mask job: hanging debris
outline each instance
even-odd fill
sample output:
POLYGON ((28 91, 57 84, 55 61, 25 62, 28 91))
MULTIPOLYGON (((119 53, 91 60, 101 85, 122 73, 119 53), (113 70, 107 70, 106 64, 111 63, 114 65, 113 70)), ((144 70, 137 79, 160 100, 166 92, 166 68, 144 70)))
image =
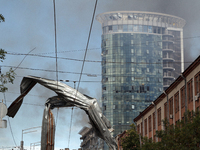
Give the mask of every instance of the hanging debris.
MULTIPOLYGON (((70 107, 75 106, 79 108, 84 110, 88 116, 91 124, 94 129, 99 137, 103 139, 112 150, 116 150, 117 149, 117 145, 115 139, 110 135, 113 130, 109 121, 102 113, 102 112, 98 104, 96 99, 90 97, 82 94, 75 89, 63 83, 53 80, 46 79, 38 77, 28 76, 29 77, 24 77, 21 83, 20 87, 21 91, 21 95, 12 103, 8 109, 8 111, 7 115, 10 117, 14 117, 19 109, 23 101, 24 96, 33 88, 36 83, 38 83, 51 90, 55 92, 58 95, 48 99, 46 102, 46 109, 52 109, 56 107, 70 107)), ((46 132, 51 131, 46 129, 47 124, 49 124, 48 122, 48 118, 44 118, 43 125, 44 127, 42 134, 43 138, 45 136, 45 141, 54 143, 55 142, 51 141, 52 136, 54 140, 54 132, 53 125, 51 123, 53 131, 47 135, 46 132), (50 136, 50 139, 47 137, 50 136)), ((49 111, 48 114, 52 117, 49 121, 51 120, 52 122, 53 114, 49 111)), ((52 149, 46 149, 48 146, 45 147, 41 149, 44 150, 54 150, 52 149)), ((45 110, 44 115, 44 117, 47 112, 47 110, 45 110)))

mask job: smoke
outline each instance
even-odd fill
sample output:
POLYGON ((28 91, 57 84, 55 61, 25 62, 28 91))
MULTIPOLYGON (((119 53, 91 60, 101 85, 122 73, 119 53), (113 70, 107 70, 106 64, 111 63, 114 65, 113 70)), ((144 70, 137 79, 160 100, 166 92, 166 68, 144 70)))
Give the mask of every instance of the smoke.
POLYGON ((199 4, 200 6, 200 1, 198 0, 186 1, 188 0, 175 0, 177 1, 171 0, 133 0, 122 0, 124 1, 118 0, 109 0, 105 6, 105 1, 100 2, 98 7, 101 11, 100 13, 111 11, 146 11, 164 13, 177 16, 182 18, 186 20, 186 24, 184 28, 183 27, 184 40, 183 38, 184 44, 184 56, 185 68, 187 68, 191 62, 193 62, 200 53, 200 46, 198 42, 199 41, 200 31, 199 27, 200 21, 198 14, 200 13, 199 4))
MULTIPOLYGON (((53 3, 46 0, 42 1, 38 0, 32 1, 26 1, 20 0, 18 1, 1 1, 0 9, 6 20, 0 24, 0 29, 1 33, 0 40, 0 47, 7 51, 16 52, 27 53, 36 46, 36 49, 31 53, 50 53, 46 55, 55 56, 55 52, 54 37, 53 3)), ((146 11, 164 13, 177 16, 186 20, 186 24, 183 30, 184 37, 185 63, 185 69, 200 53, 200 46, 199 42, 200 30, 199 26, 200 22, 199 16, 200 12, 199 8, 200 4, 200 0, 127 0, 103 0, 98 2, 96 14, 112 11, 146 11)), ((57 36, 58 52, 63 51, 80 50, 85 49, 86 44, 94 6, 94 2, 90 0, 81 1, 79 0, 71 1, 56 1, 57 19, 57 36)), ((14 119, 10 119, 13 128, 13 132, 18 144, 21 138, 21 130, 31 127, 41 125, 43 111, 44 107, 24 104, 14 119)), ((93 26, 89 47, 98 49, 92 51, 88 51, 87 59, 94 60, 100 60, 101 35, 102 33, 100 23, 95 19, 93 26)), ((24 99, 24 103, 30 103, 43 105, 48 98, 56 94, 37 84, 24 99)), ((24 67, 55 70, 55 59, 34 57, 28 56, 20 66, 24 67)), ((69 128, 69 124, 71 115, 71 109, 64 108, 60 108, 58 116, 58 128, 56 134, 64 136, 67 132, 66 128, 69 128)), ((98 99, 98 101, 101 97, 101 87, 100 83, 96 84, 92 83, 80 83, 80 92, 98 99)), ((74 109, 73 127, 77 129, 88 125, 89 120, 85 112, 79 109, 74 109)), ((58 60, 58 70, 73 72, 79 72, 83 62, 78 62, 62 60, 58 60)), ((13 84, 8 84, 9 90, 6 95, 8 106, 19 94, 20 84, 22 77, 17 77, 13 84)), ((33 75, 57 80, 56 79, 56 74, 51 72, 46 72, 31 70, 26 70, 18 69, 16 72, 18 76, 33 75)), ((0 145, 13 145, 12 137, 9 128, 0 130, 0 134, 5 136, 0 141, 0 145)), ((94 63, 85 63, 84 72, 101 74, 101 65, 94 63)), ((24 56, 15 56, 7 55, 6 59, 2 64, 17 66, 24 56)), ((62 57, 83 59, 84 51, 76 51, 68 53, 59 53, 58 56, 62 57)), ((77 81, 80 75, 59 73, 58 75, 59 79, 77 81)), ((93 79, 86 76, 82 76, 82 80, 96 80, 101 81, 100 77, 93 79)), ((75 135, 78 131, 73 130, 73 140, 76 141, 78 137, 75 135)), ((27 134, 26 137, 28 142, 35 142, 28 138, 32 136, 27 134)), ((56 108, 53 113, 56 119, 56 108)), ((74 83, 67 83, 72 87, 74 83)), ((61 145, 60 141, 56 141, 61 145)), ((75 149, 76 147, 69 147, 75 149)))

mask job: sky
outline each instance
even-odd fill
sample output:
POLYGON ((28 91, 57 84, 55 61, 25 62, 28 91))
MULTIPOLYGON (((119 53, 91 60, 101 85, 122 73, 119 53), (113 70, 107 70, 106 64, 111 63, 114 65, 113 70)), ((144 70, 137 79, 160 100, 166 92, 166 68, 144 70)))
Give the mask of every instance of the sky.
MULTIPOLYGON (((1 64, 2 73, 8 71, 10 66, 14 67, 18 66, 23 59, 24 60, 16 70, 16 77, 13 84, 7 84, 9 90, 4 95, 0 93, 0 98, 6 100, 7 107, 19 96, 20 90, 20 83, 23 77, 29 75, 37 76, 56 80, 56 59, 47 56, 55 57, 53 5, 53 1, 47 0, 0 0, 0 12, 5 18, 5 22, 0 22, 0 47, 8 52, 6 59, 1 64), (36 55, 34 56, 29 55, 24 59, 25 56, 29 52, 36 55), (41 55, 48 57, 40 57, 41 55)), ((80 76, 80 72, 82 65, 82 61, 69 60, 74 59, 83 60, 91 22, 95 1, 93 0, 56 0, 57 34, 57 42, 58 60, 58 80, 70 80, 67 84, 73 87, 74 85, 73 81, 78 81, 80 76)), ((199 8, 200 4, 199 0, 117 0, 98 0, 96 15, 102 13, 112 11, 147 11, 164 13, 177 16, 186 20, 186 24, 183 31, 184 37, 184 44, 185 68, 200 55, 200 46, 199 42, 200 36, 200 20, 199 16, 200 12, 199 8)), ((16 116, 9 119, 11 125, 4 129, 0 129, 0 148, 5 147, 19 146, 22 134, 22 130, 34 127, 41 126, 45 100, 57 94, 37 84, 24 99, 24 102, 16 116), (12 137, 13 132, 14 141, 12 137)), ((65 148, 76 149, 80 148, 80 135, 77 133, 85 126, 89 126, 87 115, 82 110, 75 108, 73 112, 71 135, 69 140, 69 132, 72 108, 61 108, 53 110, 56 122, 56 129, 55 144, 56 150, 65 148)), ((101 97, 101 62, 86 62, 85 64, 81 81, 87 82, 80 82, 79 91, 95 98, 100 101, 101 97), (96 77, 89 76, 94 73, 96 77)), ((96 19, 94 21, 87 54, 86 60, 101 60, 101 25, 96 19)), ((30 144, 40 141, 41 135, 41 131, 38 127, 36 132, 23 134, 23 138, 25 143, 25 148, 29 150, 30 144)), ((7 117, 2 118, 8 121, 7 117)))

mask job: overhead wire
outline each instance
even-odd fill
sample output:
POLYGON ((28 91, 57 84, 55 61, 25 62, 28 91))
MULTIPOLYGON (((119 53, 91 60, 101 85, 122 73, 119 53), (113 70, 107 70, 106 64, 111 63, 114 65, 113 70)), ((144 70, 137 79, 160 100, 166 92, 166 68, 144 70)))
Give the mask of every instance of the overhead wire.
MULTIPOLYGON (((57 50, 57 34, 56 19, 56 7, 55 0, 53 0, 53 4, 54 14, 54 34, 55 38, 54 36, 55 40, 54 43, 55 41, 55 50, 56 64, 56 74, 57 88, 58 90, 58 65, 57 50)), ((55 126, 55 130, 56 130, 58 118, 59 108, 57 108, 57 112, 55 126)))
MULTIPOLYGON (((71 58, 62 57, 58 57, 56 58, 59 59, 74 61, 83 62, 84 60, 71 58)), ((149 63, 139 62, 123 62, 124 65, 125 64, 131 63, 136 64, 161 64, 162 62, 149 63)), ((55 59, 56 57, 52 56, 37 55, 35 54, 29 54, 29 56, 41 57, 46 58, 51 58, 55 59)), ((98 60, 86 60, 84 61, 87 62, 97 63, 101 63, 104 61, 98 60)), ((18 53, 9 53, 9 52, 6 54, 15 55, 26 55, 28 54, 18 53)), ((175 61, 173 62, 169 62, 172 63, 192 63, 190 62, 185 62, 187 61, 183 62, 179 61, 175 61)), ((114 63, 112 64, 117 63, 122 63, 122 62, 108 61, 105 62, 108 63, 114 63)))
MULTIPOLYGON (((91 23, 89 33, 87 42, 85 52, 83 61, 80 75, 78 84, 77 89, 75 96, 75 100, 79 89, 79 88, 82 75, 85 62, 88 48, 90 39, 90 37, 93 25, 94 18, 96 10, 98 0, 96 0, 93 12, 92 20, 91 23)), ((73 119, 73 107, 72 110, 71 117, 70 128, 69 132, 68 147, 69 147, 70 142, 71 128, 72 123, 73 119)))
MULTIPOLYGON (((183 39, 184 40, 189 39, 200 38, 200 36, 191 36, 193 37, 178 38, 170 40, 171 41, 177 41, 183 39)), ((45 53, 40 53, 34 54, 30 54, 28 55, 35 56, 45 56, 41 54, 52 54, 56 52, 47 52, 45 53)), ((80 50, 76 50, 62 51, 56 53, 59 53, 74 52, 81 51, 85 51, 85 49, 78 49, 80 50)), ((142 45, 146 45, 145 41, 144 43, 137 43, 133 44, 133 46, 142 45)), ((156 41, 149 41, 149 43, 152 43, 163 42, 163 40, 158 40, 160 41, 154 40, 156 41)), ((16 52, 8 51, 7 50, 7 54, 11 54, 11 55, 15 53, 16 52)), ((90 48, 92 49, 87 49, 89 50, 102 49, 100 48, 90 48)), ((114 48, 120 47, 122 46, 111 46, 114 48)), ((25 54, 24 54, 22 55, 27 55, 25 54)), ((17 52, 16 54, 18 54, 17 52)))
MULTIPOLYGON (((16 147, 17 147, 17 146, 14 136, 11 124, 9 117, 10 116, 7 116, 10 130, 13 141, 16 147)), ((3 92, 5 103, 6 107, 7 105, 5 92, 3 92)))
POLYGON ((34 50, 36 49, 36 47, 34 48, 27 53, 22 60, 14 70, 14 72, 17 68, 18 70, 18 68, 22 63, 27 56, 34 50))

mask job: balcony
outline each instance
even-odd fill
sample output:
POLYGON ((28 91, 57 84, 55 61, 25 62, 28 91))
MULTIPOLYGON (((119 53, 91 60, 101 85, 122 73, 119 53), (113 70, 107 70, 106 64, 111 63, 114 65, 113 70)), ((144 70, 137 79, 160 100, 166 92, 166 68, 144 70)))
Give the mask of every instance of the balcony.
POLYGON ((166 48, 161 49, 165 52, 176 52, 172 49, 168 48, 166 48))
POLYGON ((174 81, 175 77, 173 75, 169 75, 167 74, 163 76, 163 79, 173 79, 174 81))
POLYGON ((174 41, 166 39, 163 39, 162 42, 170 43, 174 43, 174 41))
POLYGON ((171 70, 175 70, 174 66, 173 68, 173 63, 165 62, 163 62, 163 69, 171 70))
POLYGON ((170 33, 163 33, 162 35, 163 37, 167 36, 170 37, 168 36, 173 37, 174 37, 174 35, 170 33))
POLYGON ((173 55, 171 55, 165 54, 167 55, 163 55, 163 60, 168 60, 175 61, 173 57, 173 55))

